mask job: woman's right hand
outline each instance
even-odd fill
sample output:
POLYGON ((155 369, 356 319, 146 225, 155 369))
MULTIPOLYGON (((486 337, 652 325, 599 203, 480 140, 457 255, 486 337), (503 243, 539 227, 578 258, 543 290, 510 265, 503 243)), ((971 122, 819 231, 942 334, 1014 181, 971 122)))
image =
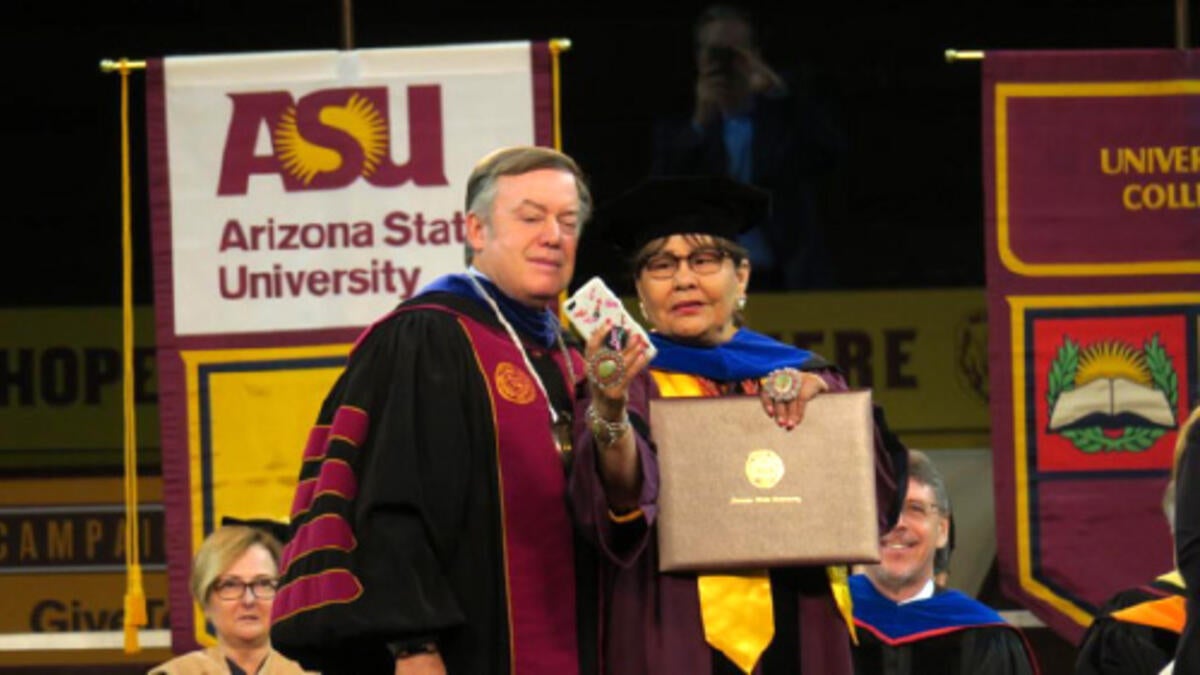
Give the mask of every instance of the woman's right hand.
POLYGON ((610 344, 611 321, 594 332, 587 342, 585 352, 589 365, 590 408, 588 412, 590 430, 596 444, 598 464, 610 509, 619 514, 637 509, 642 483, 642 474, 633 431, 630 426, 627 409, 630 384, 649 363, 648 345, 641 336, 633 333, 623 346, 610 344), (609 366, 617 365, 615 370, 600 367, 606 360, 609 366))
MULTIPOLYGON (((620 375, 611 381, 602 381, 589 375, 589 385, 592 397, 592 403, 600 417, 609 421, 616 422, 624 418, 630 384, 649 363, 648 346, 640 336, 634 333, 628 333, 629 337, 622 348, 617 353, 621 362, 620 375)), ((604 326, 593 332, 585 345, 585 359, 592 364, 603 350, 616 351, 608 342, 613 328, 611 322, 607 322, 604 326)))

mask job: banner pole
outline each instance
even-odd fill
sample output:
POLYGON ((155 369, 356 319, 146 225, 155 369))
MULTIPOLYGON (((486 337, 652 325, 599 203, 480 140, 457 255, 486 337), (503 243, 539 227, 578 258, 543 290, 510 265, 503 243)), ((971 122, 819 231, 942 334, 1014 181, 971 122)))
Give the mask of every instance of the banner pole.
POLYGON ((561 113, 561 100, 560 53, 567 51, 571 48, 571 41, 566 38, 552 38, 548 43, 551 59, 552 91, 553 121, 553 139, 554 149, 562 152, 561 113))
POLYGON ((121 75, 120 103, 122 216, 121 220, 122 260, 122 342, 123 364, 123 428, 125 525, 124 542, 127 576, 123 621, 125 654, 139 653, 138 628, 147 624, 146 605, 139 551, 140 544, 136 422, 136 411, 133 393, 133 355, 132 228, 129 122, 129 100, 128 79, 130 71, 146 69, 146 61, 133 61, 123 58, 118 60, 101 60, 101 72, 121 75))
MULTIPOLYGON (((561 89, 559 56, 561 52, 568 51, 571 47, 571 41, 566 38, 554 38, 547 41, 551 58, 552 94, 552 112, 553 146, 555 150, 562 152, 561 111, 561 89)), ((565 289, 559 294, 558 303, 558 312, 560 321, 564 328, 569 324, 565 311, 565 304, 567 297, 567 290, 565 289)))
POLYGON ((354 49, 353 23, 353 0, 342 0, 341 5, 341 24, 342 50, 346 51, 350 51, 354 49))
POLYGON ((1189 0, 1176 0, 1175 5, 1175 47, 1179 49, 1190 49, 1190 35, 1189 0))

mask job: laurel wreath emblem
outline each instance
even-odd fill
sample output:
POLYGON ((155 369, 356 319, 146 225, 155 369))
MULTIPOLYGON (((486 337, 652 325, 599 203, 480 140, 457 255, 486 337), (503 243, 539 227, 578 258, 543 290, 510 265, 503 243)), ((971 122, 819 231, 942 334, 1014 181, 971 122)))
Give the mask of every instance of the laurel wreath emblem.
MULTIPOLYGON (((1080 450, 1087 453, 1123 451, 1132 452, 1142 452, 1151 446, 1166 432, 1161 428, 1125 426, 1120 437, 1107 437, 1100 426, 1063 430, 1061 434, 1080 450)), ((1066 336, 1051 365, 1048 377, 1047 401, 1051 411, 1062 392, 1074 389, 1079 364, 1080 348, 1078 343, 1066 336)), ((1154 386, 1165 393, 1172 408, 1176 407, 1178 400, 1178 377, 1169 357, 1159 341, 1158 334, 1153 334, 1143 345, 1143 352, 1154 386)))

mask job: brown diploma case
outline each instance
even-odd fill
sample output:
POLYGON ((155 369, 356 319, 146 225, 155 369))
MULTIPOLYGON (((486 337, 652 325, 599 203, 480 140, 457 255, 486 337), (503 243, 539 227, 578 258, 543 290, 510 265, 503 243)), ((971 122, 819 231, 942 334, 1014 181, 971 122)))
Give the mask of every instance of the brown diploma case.
POLYGON ((874 461, 874 428, 870 390, 820 394, 808 402, 802 423, 787 432, 766 415, 758 396, 677 398, 654 399, 650 405, 651 431, 657 447, 660 470, 658 533, 660 571, 712 571, 785 566, 878 562, 879 535, 877 520, 874 461))

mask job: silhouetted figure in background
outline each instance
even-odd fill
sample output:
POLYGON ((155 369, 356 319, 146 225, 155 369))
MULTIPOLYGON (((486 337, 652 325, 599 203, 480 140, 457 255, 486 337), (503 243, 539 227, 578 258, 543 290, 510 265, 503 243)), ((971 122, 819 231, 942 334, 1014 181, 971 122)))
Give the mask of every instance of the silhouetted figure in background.
POLYGON ((694 26, 696 77, 694 110, 688 118, 658 122, 655 130, 652 175, 727 175, 739 181, 769 190, 773 209, 768 217, 740 236, 738 242, 748 250, 755 273, 755 289, 766 290, 826 288, 833 285, 834 275, 817 202, 822 180, 830 178, 840 160, 845 143, 824 112, 763 60, 754 22, 746 11, 727 5, 713 5, 700 14, 694 26))

